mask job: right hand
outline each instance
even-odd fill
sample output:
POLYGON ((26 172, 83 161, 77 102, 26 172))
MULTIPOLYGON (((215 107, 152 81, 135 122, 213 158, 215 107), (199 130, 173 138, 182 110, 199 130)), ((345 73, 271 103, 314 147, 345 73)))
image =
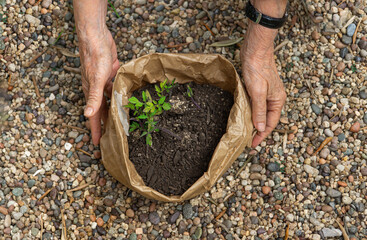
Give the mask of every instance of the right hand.
POLYGON ((96 34, 93 36, 83 39, 79 39, 79 46, 81 62, 82 83, 83 91, 87 100, 86 107, 84 111, 84 115, 89 118, 90 122, 93 144, 98 145, 102 134, 101 131, 101 119, 105 124, 108 116, 108 110, 106 100, 104 93, 106 93, 110 98, 112 89, 112 80, 115 76, 119 67, 119 62, 117 58, 117 52, 115 43, 111 34, 107 29, 103 34, 96 34))

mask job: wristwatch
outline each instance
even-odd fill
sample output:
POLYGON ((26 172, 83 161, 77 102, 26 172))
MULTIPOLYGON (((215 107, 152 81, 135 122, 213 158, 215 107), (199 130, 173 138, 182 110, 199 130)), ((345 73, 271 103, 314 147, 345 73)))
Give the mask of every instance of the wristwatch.
POLYGON ((250 0, 249 0, 246 6, 245 10, 245 14, 250 20, 263 26, 268 28, 275 29, 281 28, 284 24, 287 18, 287 10, 286 12, 282 18, 274 18, 261 13, 251 4, 250 0))

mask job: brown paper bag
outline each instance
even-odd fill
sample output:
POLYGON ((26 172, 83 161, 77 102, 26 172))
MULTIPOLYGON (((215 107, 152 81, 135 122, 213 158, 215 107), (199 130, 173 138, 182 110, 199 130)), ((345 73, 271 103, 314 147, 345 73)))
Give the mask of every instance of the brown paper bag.
POLYGON ((253 127, 251 119, 251 111, 249 101, 237 72, 231 63, 220 55, 196 54, 152 54, 141 57, 122 66, 117 73, 113 87, 110 110, 105 132, 101 140, 102 162, 109 173, 120 182, 129 188, 148 198, 169 202, 179 202, 190 199, 210 189, 218 179, 231 165, 247 146, 251 145, 253 127), (121 106, 128 104, 128 100, 133 91, 148 83, 154 83, 164 81, 167 77, 170 81, 175 78, 177 83, 185 83, 193 81, 202 84, 206 83, 211 84, 233 93, 234 97, 234 104, 230 112, 226 132, 222 137, 214 152, 207 171, 181 196, 166 196, 145 185, 129 158, 128 142, 126 133, 129 129, 127 109, 121 106))

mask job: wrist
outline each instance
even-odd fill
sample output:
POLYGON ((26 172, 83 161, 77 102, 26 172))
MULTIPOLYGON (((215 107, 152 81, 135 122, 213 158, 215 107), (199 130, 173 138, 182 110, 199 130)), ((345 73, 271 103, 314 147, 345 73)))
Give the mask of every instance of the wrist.
POLYGON ((278 29, 273 29, 267 28, 253 22, 249 21, 248 28, 245 35, 243 48, 245 52, 250 55, 255 57, 257 56, 262 58, 266 57, 273 58, 274 44, 274 40, 278 32, 278 29))

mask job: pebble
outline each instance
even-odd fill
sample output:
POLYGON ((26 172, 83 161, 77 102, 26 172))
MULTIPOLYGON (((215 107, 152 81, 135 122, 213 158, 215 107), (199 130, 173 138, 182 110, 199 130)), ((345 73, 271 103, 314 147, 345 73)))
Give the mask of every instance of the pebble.
POLYGON ((184 218, 189 219, 191 219, 193 217, 194 213, 192 206, 190 203, 186 203, 183 207, 183 214, 184 218))
POLYGON ((341 192, 332 188, 328 188, 326 192, 330 197, 335 198, 339 197, 341 196, 341 192))
POLYGON ((346 30, 348 31, 346 31, 348 36, 351 37, 353 36, 356 29, 356 25, 353 23, 349 25, 346 30))
POLYGON ((338 229, 332 228, 323 228, 322 230, 321 228, 321 233, 324 238, 338 237, 342 236, 342 232, 338 229))
POLYGON ((278 172, 280 169, 280 165, 277 163, 272 162, 267 165, 267 169, 272 172, 278 172))
POLYGON ((305 172, 306 172, 310 175, 315 177, 319 175, 319 170, 309 165, 304 165, 304 168, 305 172))
POLYGON ((126 212, 126 216, 130 218, 133 218, 134 216, 134 211, 132 209, 128 209, 126 212))
POLYGON ((14 188, 12 191, 13 195, 18 197, 22 195, 24 191, 22 188, 14 188))
POLYGON ((356 122, 350 127, 350 131, 355 133, 359 132, 360 128, 360 124, 358 121, 356 122))
POLYGON ((149 220, 152 224, 156 225, 160 223, 160 218, 157 212, 153 211, 155 212, 151 212, 149 215, 149 220))
POLYGON ((319 106, 315 104, 311 104, 311 107, 313 111, 316 115, 319 115, 321 112, 321 110, 319 106))
POLYGON ((38 27, 40 25, 41 21, 41 20, 29 14, 26 14, 25 16, 25 20, 30 24, 31 24, 36 27, 38 27))
POLYGON ((168 221, 170 224, 174 224, 180 215, 180 212, 176 211, 178 212, 173 213, 175 214, 170 215, 169 219, 168 217, 168 221))

